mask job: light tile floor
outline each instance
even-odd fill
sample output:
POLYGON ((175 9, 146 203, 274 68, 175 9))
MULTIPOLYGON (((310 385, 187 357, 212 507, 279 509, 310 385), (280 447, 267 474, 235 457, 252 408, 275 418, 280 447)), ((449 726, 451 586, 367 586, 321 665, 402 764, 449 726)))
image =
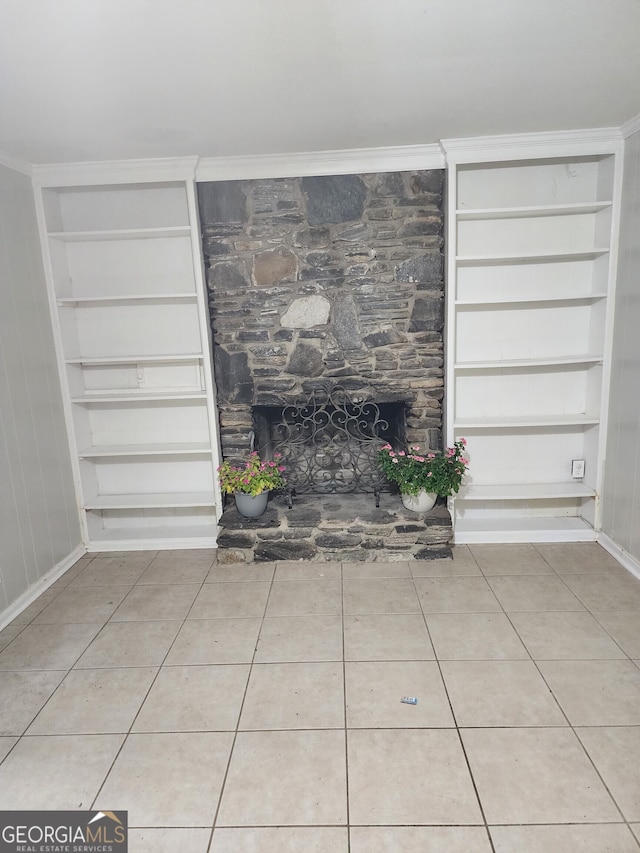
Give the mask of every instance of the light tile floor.
POLYGON ((452 561, 339 564, 282 563, 245 566, 218 565, 212 552, 100 554, 83 558, 0 634, 0 802, 3 809, 128 809, 131 853, 391 853, 409 851, 432 853, 625 853, 640 850, 640 583, 596 544, 457 546, 452 561), (402 696, 417 696, 416 706, 400 703, 402 696))

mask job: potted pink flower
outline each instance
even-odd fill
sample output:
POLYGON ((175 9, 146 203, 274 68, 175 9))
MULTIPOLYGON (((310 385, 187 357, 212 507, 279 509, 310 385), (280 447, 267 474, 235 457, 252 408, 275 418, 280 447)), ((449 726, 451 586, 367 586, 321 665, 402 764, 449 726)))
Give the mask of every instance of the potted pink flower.
POLYGON ((285 467, 280 463, 281 455, 276 453, 272 461, 262 461, 255 450, 250 455, 245 465, 233 466, 228 460, 218 467, 218 478, 223 493, 234 495, 237 509, 240 514, 246 517, 257 517, 265 511, 270 491, 283 488, 286 483, 284 476, 285 467))
POLYGON ((419 445, 411 445, 405 450, 396 451, 390 444, 383 445, 378 454, 378 462, 386 478, 398 486, 403 503, 407 509, 418 512, 427 512, 432 508, 439 496, 446 497, 458 492, 469 461, 465 454, 466 440, 462 438, 454 442, 454 446, 438 452, 422 452, 419 445))

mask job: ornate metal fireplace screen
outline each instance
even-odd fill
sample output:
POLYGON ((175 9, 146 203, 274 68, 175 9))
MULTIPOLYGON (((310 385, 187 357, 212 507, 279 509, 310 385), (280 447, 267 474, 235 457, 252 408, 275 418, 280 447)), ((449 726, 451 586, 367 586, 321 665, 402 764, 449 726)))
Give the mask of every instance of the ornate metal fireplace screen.
POLYGON ((282 455, 286 471, 289 508, 292 506, 292 495, 307 492, 322 493, 373 493, 379 506, 379 494, 386 482, 377 464, 377 451, 387 441, 395 445, 403 438, 405 408, 403 403, 377 403, 362 394, 350 394, 342 385, 320 387, 312 392, 307 400, 275 409, 280 416, 280 420, 269 418, 267 410, 274 411, 274 407, 255 407, 254 420, 256 428, 257 448, 263 458, 272 458, 277 452, 282 455))

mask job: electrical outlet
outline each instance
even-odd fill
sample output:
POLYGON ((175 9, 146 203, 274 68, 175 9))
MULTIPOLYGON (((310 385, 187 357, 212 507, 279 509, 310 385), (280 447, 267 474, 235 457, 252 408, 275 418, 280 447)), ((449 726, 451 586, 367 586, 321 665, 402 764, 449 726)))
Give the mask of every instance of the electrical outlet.
POLYGON ((574 479, 582 479, 585 474, 585 459, 578 459, 576 460, 572 460, 571 467, 571 477, 574 479))

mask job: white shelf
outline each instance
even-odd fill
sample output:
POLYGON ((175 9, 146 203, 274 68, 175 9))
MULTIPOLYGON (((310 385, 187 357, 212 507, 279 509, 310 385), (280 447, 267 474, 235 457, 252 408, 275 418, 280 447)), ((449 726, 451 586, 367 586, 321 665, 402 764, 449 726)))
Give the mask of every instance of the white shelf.
POLYGON ((89 357, 78 356, 71 358, 66 358, 64 363, 71 364, 79 364, 88 366, 137 364, 148 363, 167 363, 201 361, 204 355, 201 353, 141 355, 121 356, 89 357))
POLYGON ((609 248, 595 248, 590 250, 582 251, 539 253, 513 254, 505 254, 485 256, 473 255, 474 256, 458 255, 455 262, 460 266, 500 265, 514 263, 526 263, 589 260, 594 259, 608 253, 609 248))
POLYGON ((70 231, 48 232, 49 238, 66 242, 92 242, 132 240, 181 237, 190 236, 191 230, 189 226, 174 226, 170 227, 125 229, 86 231, 70 231))
POLYGON ((547 306, 552 307, 557 304, 568 303, 589 303, 608 298, 605 292, 597 293, 578 295, 569 295, 550 297, 524 297, 500 298, 489 300, 456 300, 455 305, 461 308, 485 308, 509 306, 513 306, 525 308, 529 305, 547 306))
POLYGON ((72 397, 70 402, 80 405, 87 405, 103 403, 128 402, 135 403, 153 401, 188 400, 206 399, 206 393, 202 391, 148 391, 142 392, 117 390, 119 391, 107 392, 103 391, 72 397))
POLYGON ((473 209, 469 208, 463 208, 456 210, 456 216, 458 220, 486 220, 514 218, 541 217, 596 213, 611 207, 612 202, 608 201, 592 202, 565 204, 486 208, 473 209))
POLYGON ((61 307, 89 307, 95 305, 121 305, 145 303, 170 302, 196 302, 197 296, 195 292, 181 292, 175 293, 136 294, 124 295, 105 295, 74 297, 58 297, 57 304, 61 307))
POLYGON ((105 528, 96 533, 87 549, 91 552, 131 550, 176 549, 201 548, 215 548, 218 529, 215 524, 203 524, 186 526, 153 526, 117 528, 105 528))
POLYGON ((100 445, 92 446, 80 451, 77 456, 81 459, 96 458, 112 458, 135 456, 212 455, 212 450, 209 445, 202 443, 188 443, 175 443, 143 445, 100 445))
POLYGON ((488 360, 468 362, 459 362, 454 365, 454 369, 463 371, 528 368, 532 367, 551 368, 556 366, 601 364, 604 356, 593 354, 585 354, 583 355, 576 355, 553 357, 537 358, 488 360))
POLYGON ((36 196, 50 303, 83 540, 89 551, 167 548, 215 547, 221 503, 216 471, 219 462, 206 290, 198 248, 197 203, 194 181, 169 175, 166 180, 42 188, 36 196))
POLYGON ((457 496, 457 500, 468 501, 516 501, 574 499, 594 497, 596 493, 594 489, 579 482, 571 482, 567 483, 537 483, 492 485, 475 485, 463 486, 457 496))
POLYGON ((214 492, 210 492, 173 493, 102 495, 86 499, 84 505, 86 510, 107 510, 177 508, 216 507, 214 492))
POLYGON ((601 522, 602 461, 606 444, 608 369, 612 331, 612 310, 609 299, 612 290, 620 192, 619 155, 610 152, 562 153, 541 148, 520 158, 515 150, 499 159, 458 162, 454 154, 448 168, 448 191, 447 400, 447 444, 465 434, 468 440, 469 482, 452 501, 455 542, 593 541, 601 522), (589 482, 568 479, 572 460, 584 459, 589 482))
POLYGON ((585 520, 578 516, 559 516, 553 517, 535 516, 514 518, 510 517, 472 518, 459 517, 456 522, 455 533, 455 543, 461 544, 537 542, 592 541, 596 540, 596 534, 592 527, 585 520))
POLYGON ((454 425, 455 431, 474 429, 509 429, 584 426, 598 424, 600 419, 595 416, 584 414, 550 414, 546 415, 524 416, 515 417, 507 416, 499 418, 494 417, 488 418, 462 418, 455 421, 454 425))

